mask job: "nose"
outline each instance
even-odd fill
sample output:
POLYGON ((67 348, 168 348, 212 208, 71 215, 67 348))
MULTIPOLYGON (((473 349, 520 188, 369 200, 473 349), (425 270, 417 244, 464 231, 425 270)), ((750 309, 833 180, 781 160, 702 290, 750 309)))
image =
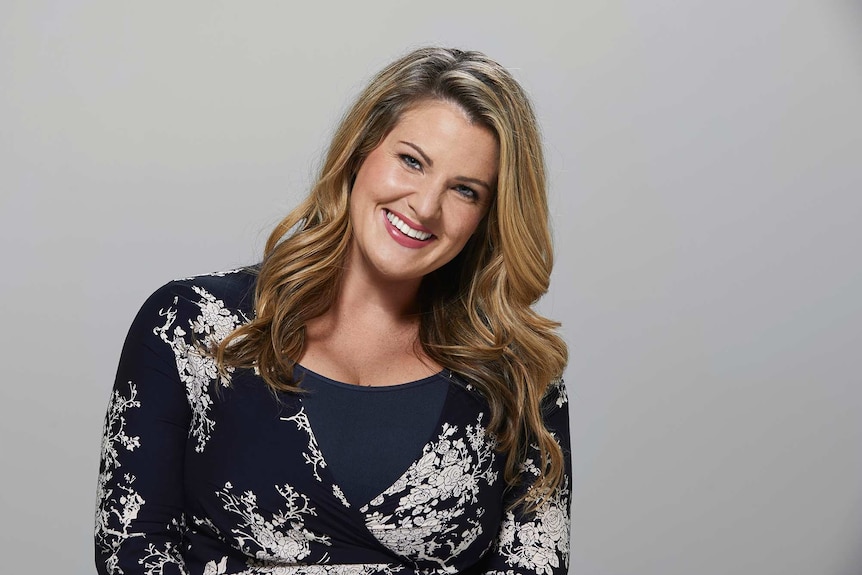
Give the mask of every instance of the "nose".
POLYGON ((408 205, 420 221, 433 221, 439 218, 442 211, 443 191, 439 184, 429 182, 424 185, 418 186, 408 197, 408 205))

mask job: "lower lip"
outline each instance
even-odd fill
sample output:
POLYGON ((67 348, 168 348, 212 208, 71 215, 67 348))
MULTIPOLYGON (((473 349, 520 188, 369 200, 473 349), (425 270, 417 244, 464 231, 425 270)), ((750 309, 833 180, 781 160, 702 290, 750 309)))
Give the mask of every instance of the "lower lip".
POLYGON ((426 247, 434 240, 433 236, 427 240, 420 240, 407 236, 397 229, 389 220, 387 216, 387 212, 382 210, 384 226, 391 237, 399 244, 405 247, 413 249, 417 249, 426 247))

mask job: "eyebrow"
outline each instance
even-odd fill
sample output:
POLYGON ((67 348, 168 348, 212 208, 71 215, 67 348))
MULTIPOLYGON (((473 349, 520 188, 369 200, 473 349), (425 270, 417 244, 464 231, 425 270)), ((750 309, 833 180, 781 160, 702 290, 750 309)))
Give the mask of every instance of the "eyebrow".
POLYGON ((404 144, 414 149, 423 159, 430 167, 433 167, 433 162, 418 145, 407 141, 402 140, 400 143, 404 144))
POLYGON ((466 182, 472 183, 483 186, 489 191, 494 190, 489 184, 482 180, 474 178, 460 176, 455 179, 466 182))
MULTIPOLYGON (((414 149, 430 167, 433 167, 433 160, 417 145, 411 142, 402 140, 400 143, 404 144, 414 149)), ((462 176, 457 176, 456 179, 466 182, 472 183, 483 186, 489 191, 494 189, 488 183, 482 180, 474 178, 462 176)))

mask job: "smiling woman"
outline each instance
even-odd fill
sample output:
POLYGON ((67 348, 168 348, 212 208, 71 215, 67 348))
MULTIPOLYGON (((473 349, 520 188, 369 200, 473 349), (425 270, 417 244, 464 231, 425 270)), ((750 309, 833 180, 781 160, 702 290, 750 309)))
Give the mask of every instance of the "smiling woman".
POLYGON ((456 104, 433 100, 419 103, 405 113, 397 125, 367 157, 357 173, 350 198, 350 219, 353 232, 353 242, 347 264, 349 275, 360 274, 366 281, 401 282, 400 289, 416 292, 424 276, 452 260, 463 248, 487 212, 494 194, 492 186, 498 170, 498 146, 493 133, 483 126, 473 124, 456 104))
POLYGON ((532 109, 520 86, 503 67, 478 52, 426 47, 398 59, 375 76, 339 125, 318 180, 308 197, 272 233, 259 266, 172 282, 155 292, 139 311, 126 340, 105 424, 96 521, 96 556, 99 573, 500 573, 563 574, 568 567, 570 467, 567 398, 560 377, 566 362, 566 346, 555 332, 557 324, 538 315, 531 307, 547 289, 552 265, 542 151, 532 109))

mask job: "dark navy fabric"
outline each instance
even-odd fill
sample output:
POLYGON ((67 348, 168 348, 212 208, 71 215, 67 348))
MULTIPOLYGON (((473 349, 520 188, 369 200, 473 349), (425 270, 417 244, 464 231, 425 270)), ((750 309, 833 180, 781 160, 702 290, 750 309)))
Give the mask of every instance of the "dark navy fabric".
POLYGON ((381 465, 375 454, 365 454, 350 461, 338 455, 328 434, 322 407, 296 393, 273 393, 254 369, 234 369, 222 374, 206 350, 253 316, 254 272, 236 271, 175 281, 156 291, 143 305, 130 328, 107 409, 98 482, 95 530, 96 563, 99 574, 149 575, 308 574, 370 575, 475 573, 561 575, 567 571, 569 529, 568 413, 564 386, 552 383, 545 399, 546 426, 554 432, 567 458, 567 473, 558 490, 532 513, 509 505, 531 486, 538 470, 538 454, 532 447, 522 461, 522 484, 508 489, 503 478, 504 459, 487 430, 490 409, 482 395, 453 373, 424 383, 443 395, 441 409, 390 406, 392 412, 378 418, 380 434, 413 436, 386 472, 395 479, 370 478, 361 495, 346 496, 342 485, 351 482, 350 469, 381 465), (398 409, 416 414, 414 429, 397 413, 398 409), (418 449, 415 437, 426 437, 418 449))
POLYGON ((309 391, 303 398, 303 403, 319 446, 337 483, 352 504, 365 504, 395 481, 408 466, 421 455, 423 447, 430 441, 438 423, 449 386, 449 376, 444 372, 410 383, 380 387, 358 386, 335 381, 298 366, 296 370, 302 388, 309 391))

